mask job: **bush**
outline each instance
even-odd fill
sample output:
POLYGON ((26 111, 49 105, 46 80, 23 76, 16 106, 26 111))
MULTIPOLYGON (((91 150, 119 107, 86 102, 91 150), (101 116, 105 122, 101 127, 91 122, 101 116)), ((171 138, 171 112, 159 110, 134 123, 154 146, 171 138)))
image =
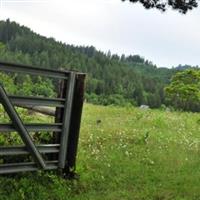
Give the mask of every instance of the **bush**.
POLYGON ((93 93, 91 94, 87 94, 85 95, 87 103, 88 102, 94 104, 98 104, 107 106, 108 105, 114 105, 119 106, 134 105, 135 107, 136 103, 133 99, 125 99, 122 95, 118 94, 106 95, 97 95, 93 93))
POLYGON ((171 82, 169 86, 165 88, 166 102, 167 104, 172 106, 175 108, 180 110, 196 112, 200 112, 200 70, 198 69, 189 69, 191 70, 187 70, 180 72, 179 72, 174 76, 173 77, 171 82))

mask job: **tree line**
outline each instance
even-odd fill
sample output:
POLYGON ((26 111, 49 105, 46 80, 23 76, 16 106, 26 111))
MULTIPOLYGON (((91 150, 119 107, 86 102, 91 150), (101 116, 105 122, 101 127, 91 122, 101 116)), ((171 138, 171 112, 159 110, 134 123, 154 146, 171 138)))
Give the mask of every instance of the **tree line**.
MULTIPOLYGON (((149 105, 152 108, 157 108, 165 103, 164 87, 170 82, 170 78, 182 67, 172 69, 164 68, 159 68, 150 61, 139 55, 122 55, 112 54, 109 50, 107 53, 96 50, 94 46, 80 46, 68 45, 57 41, 53 38, 47 38, 35 33, 28 28, 11 21, 9 19, 5 21, 0 21, 0 60, 19 63, 47 68, 57 69, 61 68, 71 70, 69 69, 78 70, 87 73, 86 88, 86 100, 90 102, 104 105, 115 104, 120 105, 127 104, 132 104, 138 106, 145 104, 149 105)), ((57 88, 57 83, 49 79, 47 84, 45 84, 47 80, 40 78, 40 91, 37 91, 30 88, 26 90, 33 92, 31 93, 47 96, 52 96, 57 88)), ((21 78, 16 78, 15 82, 22 85, 30 82, 32 86, 38 83, 38 79, 31 79, 28 76, 23 82, 21 78)))

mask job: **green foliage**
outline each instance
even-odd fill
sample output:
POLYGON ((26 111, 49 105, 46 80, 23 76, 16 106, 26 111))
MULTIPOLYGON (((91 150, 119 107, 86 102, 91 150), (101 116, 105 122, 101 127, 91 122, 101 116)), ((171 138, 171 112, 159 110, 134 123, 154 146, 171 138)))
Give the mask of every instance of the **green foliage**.
POLYGON ((94 93, 90 94, 86 94, 85 97, 86 101, 93 104, 99 104, 107 106, 108 105, 123 106, 134 105, 134 107, 137 103, 132 99, 125 99, 122 95, 118 94, 106 95, 97 95, 94 93))
POLYGON ((33 84, 33 86, 31 90, 33 95, 38 96, 52 97, 55 96, 54 87, 52 83, 49 79, 42 80, 41 76, 40 78, 39 76, 38 79, 37 79, 35 84, 33 84))
MULTIPOLYGON (((54 122, 54 118, 53 117, 49 117, 42 115, 37 114, 33 112, 33 113, 25 109, 20 108, 16 108, 20 116, 24 123, 52 123, 54 122)), ((1 146, 6 145, 16 145, 23 144, 23 143, 18 133, 16 132, 13 132, 5 134, 1 133, 0 134, 0 144, 1 146)), ((43 131, 40 132, 32 133, 32 137, 35 143, 48 143, 52 137, 52 133, 43 131)), ((10 123, 10 120, 3 108, 1 104, 0 107, 0 114, 1 112, 0 119, 0 123, 10 123)))
POLYGON ((55 89, 53 84, 51 80, 47 79, 44 79, 44 80, 40 77, 38 77, 34 80, 31 79, 29 75, 19 75, 15 74, 14 76, 9 75, 4 73, 0 73, 0 85, 1 83, 9 94, 14 94, 28 96, 40 96, 51 97, 55 96, 55 92, 54 91, 55 89))
POLYGON ((173 77, 171 83, 168 87, 165 88, 166 98, 167 103, 174 106, 175 108, 180 109, 187 111, 199 112, 200 110, 200 70, 198 69, 190 69, 180 72, 179 72, 174 76, 173 77))
POLYGON ((16 93, 17 89, 14 83, 14 82, 13 78, 6 74, 0 73, 0 84, 5 88, 7 92, 12 94, 16 93))
POLYGON ((133 3, 139 2, 140 3, 147 9, 157 9, 163 11, 161 12, 165 11, 170 8, 174 10, 176 10, 182 14, 186 14, 189 11, 197 7, 198 7, 198 0, 190 0, 186 1, 178 0, 169 1, 165 0, 154 0, 150 1, 138 0, 121 0, 124 1, 129 1, 133 3))
POLYGON ((127 104, 128 102, 128 100, 124 99, 122 95, 116 94, 112 94, 114 95, 109 95, 107 99, 103 104, 106 105, 116 105, 121 106, 119 105, 123 106, 127 104))

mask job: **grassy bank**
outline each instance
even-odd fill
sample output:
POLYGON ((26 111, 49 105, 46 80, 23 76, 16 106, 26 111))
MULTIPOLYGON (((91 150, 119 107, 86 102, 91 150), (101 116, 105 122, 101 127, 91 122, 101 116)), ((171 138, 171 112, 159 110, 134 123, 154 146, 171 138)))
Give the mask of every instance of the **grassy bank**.
POLYGON ((46 199, 51 200, 62 200, 66 199, 75 200, 85 200, 89 199, 93 200, 119 200, 123 199, 138 200, 167 200, 171 199, 182 200, 193 200, 200 199, 200 150, 200 114, 169 112, 157 110, 143 110, 131 107, 126 108, 97 106, 86 104, 84 108, 77 164, 77 171, 80 176, 80 180, 76 181, 67 181, 62 179, 51 173, 43 173, 43 172, 19 174, 15 178, 9 177, 0 177, 0 199, 17 199, 42 200, 46 199))

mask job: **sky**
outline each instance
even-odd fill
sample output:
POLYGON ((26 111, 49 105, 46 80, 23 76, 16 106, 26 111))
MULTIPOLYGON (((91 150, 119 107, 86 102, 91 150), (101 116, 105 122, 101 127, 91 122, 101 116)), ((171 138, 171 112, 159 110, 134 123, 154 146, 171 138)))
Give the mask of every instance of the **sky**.
POLYGON ((75 45, 94 46, 99 50, 106 52, 110 51, 113 53, 129 55, 130 54, 138 54, 151 61, 159 67, 169 67, 176 66, 180 64, 200 65, 200 7, 192 11, 185 15, 181 14, 176 11, 169 10, 163 13, 155 9, 149 10, 144 9, 139 3, 133 4, 119 0, 30 0, 0 0, 0 20, 4 20, 8 18, 12 21, 15 21, 30 28, 34 31, 42 35, 55 38, 56 40, 75 45))

